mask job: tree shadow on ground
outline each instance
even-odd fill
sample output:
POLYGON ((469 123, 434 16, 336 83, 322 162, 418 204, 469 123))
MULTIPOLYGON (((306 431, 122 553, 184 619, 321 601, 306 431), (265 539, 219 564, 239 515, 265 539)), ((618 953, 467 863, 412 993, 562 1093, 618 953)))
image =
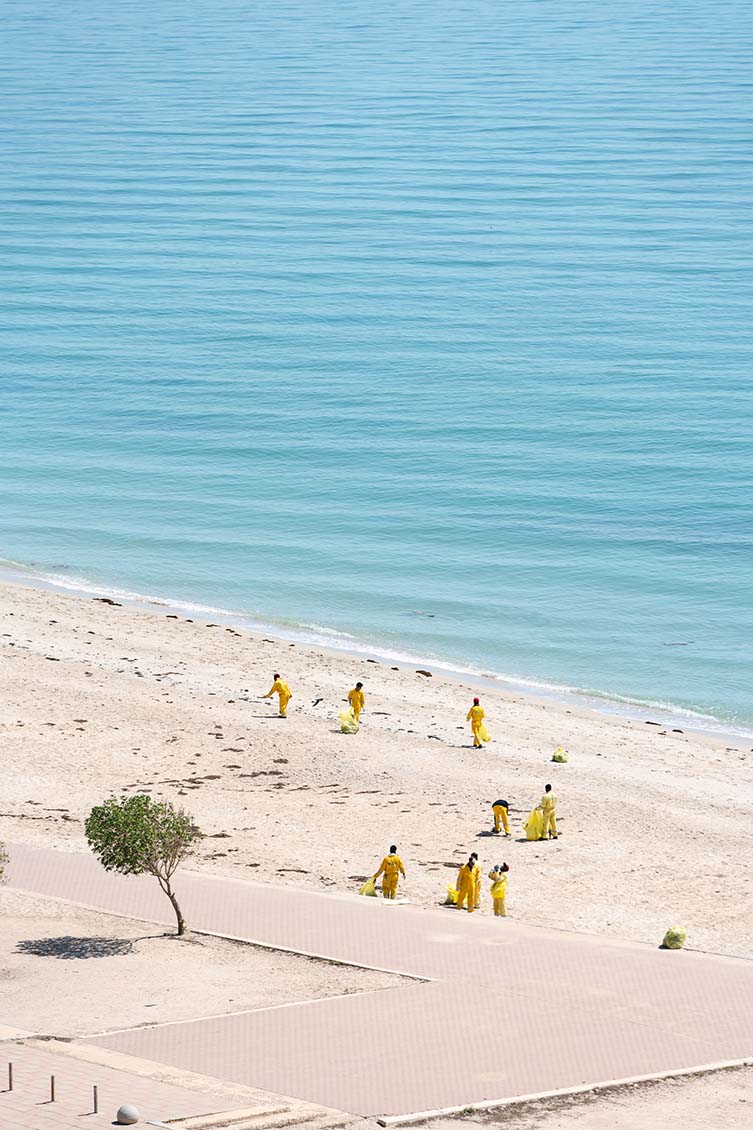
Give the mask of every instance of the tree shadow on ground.
POLYGON ((24 940, 17 942, 16 952, 41 957, 52 957, 60 959, 88 959, 127 955, 133 952, 133 940, 120 938, 62 936, 58 937, 24 940))

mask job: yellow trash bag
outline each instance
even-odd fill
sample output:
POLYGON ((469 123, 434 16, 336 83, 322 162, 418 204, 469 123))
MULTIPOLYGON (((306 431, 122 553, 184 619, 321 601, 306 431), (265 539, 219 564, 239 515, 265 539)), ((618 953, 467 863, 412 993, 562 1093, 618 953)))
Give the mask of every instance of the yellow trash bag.
POLYGON ((478 729, 478 735, 483 742, 487 743, 491 741, 491 736, 484 722, 482 721, 478 729))
POLYGON ((684 927, 680 926, 672 926, 667 931, 664 937, 662 944, 664 948, 673 950, 682 949, 687 939, 687 933, 684 927))
POLYGON ((569 759, 568 753, 559 745, 552 756, 552 761, 558 763, 567 763, 569 759))
POLYGON ((348 711, 344 711, 340 712, 341 732, 348 734, 356 734, 359 730, 359 724, 351 707, 348 711))
POLYGON ((448 884, 446 890, 446 896, 445 905, 456 905, 458 900, 458 892, 457 887, 451 884, 448 884))
POLYGON ((538 807, 533 809, 529 817, 524 826, 527 841, 533 841, 540 840, 542 835, 543 827, 543 811, 538 807))
POLYGON ((359 890, 359 895, 370 897, 377 897, 376 885, 373 878, 369 878, 359 890))

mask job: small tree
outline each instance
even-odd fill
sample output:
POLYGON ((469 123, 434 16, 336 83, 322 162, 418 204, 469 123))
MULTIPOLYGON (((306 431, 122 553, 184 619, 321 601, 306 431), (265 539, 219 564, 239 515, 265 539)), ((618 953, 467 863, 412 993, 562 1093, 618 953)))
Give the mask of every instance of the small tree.
POLYGON ((190 816, 181 809, 176 810, 169 802, 155 802, 145 794, 121 799, 111 798, 101 805, 93 808, 85 824, 85 832, 88 843, 106 870, 127 874, 149 874, 154 876, 172 904, 177 920, 177 935, 182 936, 187 928, 171 883, 175 870, 202 835, 190 816))

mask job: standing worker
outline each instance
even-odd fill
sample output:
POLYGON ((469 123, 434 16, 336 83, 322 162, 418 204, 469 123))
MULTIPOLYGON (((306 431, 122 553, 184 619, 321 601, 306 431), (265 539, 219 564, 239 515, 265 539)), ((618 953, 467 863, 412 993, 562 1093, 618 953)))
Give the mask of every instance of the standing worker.
POLYGON ((558 838, 556 815, 557 797, 553 794, 551 784, 546 784, 545 789, 545 793, 542 798, 539 806, 543 814, 541 840, 545 840, 550 837, 556 839, 558 838))
POLYGON ((474 748, 482 748, 484 742, 490 742, 490 736, 484 723, 485 713, 484 709, 480 705, 479 698, 475 697, 467 715, 466 720, 471 722, 473 737, 473 744, 474 748))
POLYGON ((511 834, 508 816, 509 804, 507 800, 499 799, 494 802, 492 806, 494 817, 494 826, 493 830, 494 834, 500 834, 500 822, 504 828, 506 837, 510 838, 511 834))
POLYGON ((490 871, 489 876, 491 883, 491 894, 493 903, 494 916, 506 916, 507 871, 509 873, 509 867, 506 862, 501 865, 497 865, 490 871))
POLYGON ((478 858, 476 855, 476 866, 474 878, 475 895, 474 900, 474 905, 475 909, 480 909, 481 904, 482 886, 482 871, 478 862, 478 858))
POLYGON ((268 693, 262 697, 266 699, 277 693, 279 702, 279 714, 281 718, 286 718, 287 705, 292 695, 288 684, 282 681, 279 673, 275 673, 273 685, 268 693))
POLYGON ((374 883, 383 873, 382 886, 383 898, 394 900, 397 892, 398 880, 400 873, 405 879, 406 875, 402 860, 397 854, 397 846, 391 844, 388 855, 382 861, 378 870, 373 877, 374 883))
POLYGON ((356 722, 359 722, 359 716, 365 705, 365 694, 363 690, 363 684, 359 681, 352 690, 349 691, 347 697, 354 714, 356 722))
POLYGON ((477 875, 477 855, 473 853, 466 864, 462 865, 459 870, 456 884, 458 893, 456 905, 458 909, 462 909, 465 902, 468 913, 475 911, 477 875))

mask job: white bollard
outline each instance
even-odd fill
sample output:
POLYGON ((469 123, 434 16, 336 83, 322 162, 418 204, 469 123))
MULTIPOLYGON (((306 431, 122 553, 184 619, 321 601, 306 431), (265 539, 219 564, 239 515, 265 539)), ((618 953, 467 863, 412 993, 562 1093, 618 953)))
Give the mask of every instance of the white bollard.
POLYGON ((139 1122, 139 1113, 136 1107, 130 1104, 123 1104, 118 1110, 116 1117, 116 1124, 123 1125, 133 1125, 139 1122))

